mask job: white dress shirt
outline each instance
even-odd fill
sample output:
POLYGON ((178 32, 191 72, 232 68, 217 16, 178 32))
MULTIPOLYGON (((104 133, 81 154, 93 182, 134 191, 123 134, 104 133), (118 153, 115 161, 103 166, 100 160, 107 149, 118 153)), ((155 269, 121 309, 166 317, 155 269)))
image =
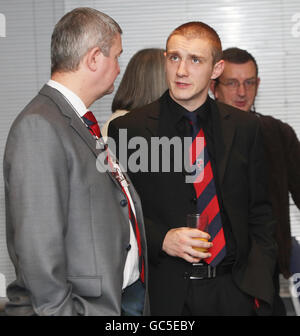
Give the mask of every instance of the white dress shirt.
MULTIPOLYGON (((127 287, 139 279, 140 274, 139 271, 139 254, 137 242, 131 223, 129 221, 130 235, 130 244, 131 248, 128 252, 123 273, 123 282, 122 289, 127 287)), ((85 124, 81 117, 88 111, 89 111, 81 99, 73 92, 69 89, 63 85, 55 81, 50 79, 47 84, 48 85, 57 90, 62 94, 84 124, 85 124)), ((128 187, 124 185, 124 189, 130 202, 132 210, 136 217, 135 209, 128 187)))

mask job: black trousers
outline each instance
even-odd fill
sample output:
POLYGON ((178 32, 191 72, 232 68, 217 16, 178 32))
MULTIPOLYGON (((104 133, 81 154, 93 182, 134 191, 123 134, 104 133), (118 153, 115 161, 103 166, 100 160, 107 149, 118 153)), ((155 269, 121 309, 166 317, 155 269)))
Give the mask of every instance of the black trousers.
POLYGON ((231 273, 228 273, 212 279, 192 280, 188 280, 189 284, 188 291, 184 306, 182 313, 183 316, 248 316, 255 315, 254 304, 254 298, 244 293, 237 287, 233 281, 231 273))

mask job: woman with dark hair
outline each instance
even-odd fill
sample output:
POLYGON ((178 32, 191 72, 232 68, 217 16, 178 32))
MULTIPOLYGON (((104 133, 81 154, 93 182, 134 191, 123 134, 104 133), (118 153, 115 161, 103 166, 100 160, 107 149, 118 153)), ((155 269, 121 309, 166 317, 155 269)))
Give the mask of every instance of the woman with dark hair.
POLYGON ((150 48, 138 51, 131 59, 128 64, 118 89, 112 103, 112 111, 113 113, 109 120, 104 124, 101 130, 103 137, 107 137, 107 131, 109 123, 112 120, 127 113, 133 109, 143 106, 159 98, 167 88, 165 76, 165 68, 164 49, 150 48))

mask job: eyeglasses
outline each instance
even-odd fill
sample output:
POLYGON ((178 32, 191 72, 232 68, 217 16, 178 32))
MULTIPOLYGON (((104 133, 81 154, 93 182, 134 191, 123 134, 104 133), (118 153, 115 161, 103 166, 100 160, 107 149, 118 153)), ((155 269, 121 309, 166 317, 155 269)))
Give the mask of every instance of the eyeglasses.
POLYGON ((237 80, 235 79, 231 79, 224 82, 220 82, 222 81, 218 80, 218 84, 219 83, 225 86, 229 89, 231 90, 235 90, 237 89, 242 85, 244 86, 245 90, 249 90, 253 89, 256 85, 257 83, 257 79, 248 79, 241 83, 237 80))

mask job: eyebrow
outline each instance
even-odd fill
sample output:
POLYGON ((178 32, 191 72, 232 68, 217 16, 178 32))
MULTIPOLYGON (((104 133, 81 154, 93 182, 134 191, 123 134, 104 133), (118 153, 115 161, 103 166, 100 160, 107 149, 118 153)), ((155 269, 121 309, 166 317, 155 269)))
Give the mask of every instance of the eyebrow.
MULTIPOLYGON (((207 58, 201 55, 193 54, 188 54, 188 57, 191 58, 197 58, 201 59, 206 60, 207 58)), ((169 55, 180 55, 180 52, 176 51, 174 51, 170 50, 172 51, 167 51, 166 54, 169 55)))
MULTIPOLYGON (((245 79, 246 80, 256 79, 258 77, 255 76, 250 77, 245 79)), ((229 77, 230 78, 226 78, 226 80, 239 80, 237 78, 233 78, 229 77)))
POLYGON ((196 58, 202 60, 207 61, 207 57, 200 55, 193 54, 188 56, 193 59, 194 58, 196 58))

